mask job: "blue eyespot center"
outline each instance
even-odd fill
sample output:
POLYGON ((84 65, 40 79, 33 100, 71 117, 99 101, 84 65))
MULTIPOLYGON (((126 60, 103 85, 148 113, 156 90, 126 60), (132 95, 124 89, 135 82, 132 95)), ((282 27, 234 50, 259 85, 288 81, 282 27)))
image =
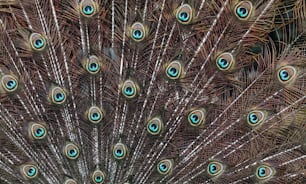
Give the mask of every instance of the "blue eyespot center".
POLYGON ((28 173, 28 176, 33 177, 36 173, 36 169, 34 167, 30 167, 32 168, 29 168, 27 175, 28 173))
POLYGON ((128 86, 129 87, 126 87, 124 91, 127 96, 132 96, 134 93, 134 89, 132 87, 128 86))
POLYGON ((216 174, 217 173, 217 169, 216 164, 211 164, 209 167, 209 172, 213 174, 216 174))
POLYGON ((180 12, 178 16, 179 20, 183 22, 187 22, 188 21, 190 17, 188 13, 186 12, 180 12))
POLYGON ((237 13, 239 17, 244 18, 248 16, 248 10, 246 8, 242 7, 238 7, 237 9, 237 13))
POLYGON ((260 177, 264 177, 266 174, 266 169, 262 167, 261 166, 258 170, 258 176, 260 177))
POLYGON ((123 150, 119 149, 118 148, 115 152, 115 155, 118 157, 122 157, 124 154, 123 150))
POLYGON ((199 117, 197 116, 199 115, 192 114, 190 117, 191 122, 194 124, 198 124, 200 121, 199 117))
POLYGON ((155 132, 159 131, 158 130, 158 125, 154 123, 150 123, 149 127, 150 131, 155 132))
POLYGON ((249 115, 249 120, 252 124, 256 124, 258 122, 258 118, 256 114, 252 113, 249 115))
POLYGON ((57 93, 55 96, 55 100, 56 102, 60 102, 64 100, 65 96, 63 93, 57 93))
POLYGON ((167 167, 166 164, 162 163, 161 163, 159 166, 160 171, 165 172, 169 169, 167 167))
POLYGON ((143 32, 140 30, 134 30, 133 33, 133 37, 138 40, 141 39, 142 39, 143 35, 143 32))
POLYGON ((93 72, 97 71, 99 69, 99 65, 96 63, 90 63, 89 68, 90 71, 93 72))
POLYGON ((84 14, 89 15, 91 15, 94 11, 94 7, 89 5, 86 5, 83 9, 84 14))
POLYGON ((288 81, 290 77, 289 73, 287 72, 289 71, 287 71, 284 69, 279 72, 279 76, 282 81, 288 81))
POLYGON ((16 81, 14 80, 9 80, 6 84, 7 89, 11 90, 15 88, 17 85, 16 81))
POLYGON ((229 66, 229 62, 225 59, 223 58, 219 58, 218 60, 218 64, 220 68, 225 69, 229 66))
POLYGON ((71 149, 68 151, 68 155, 71 157, 76 157, 77 155, 77 151, 75 149, 71 149))
POLYGON ((46 131, 42 128, 38 128, 35 132, 35 136, 37 137, 41 137, 44 136, 45 132, 46 131))
POLYGON ((103 181, 103 178, 100 176, 96 176, 95 179, 95 181, 99 183, 103 181))
POLYGON ((37 39, 34 41, 34 45, 36 49, 39 49, 43 47, 44 45, 44 41, 41 39, 37 39))
POLYGON ((95 112, 91 114, 91 118, 94 122, 95 121, 99 120, 101 116, 98 112, 95 112))
POLYGON ((177 76, 179 72, 176 68, 172 67, 168 69, 168 75, 170 75, 172 77, 177 77, 177 76))

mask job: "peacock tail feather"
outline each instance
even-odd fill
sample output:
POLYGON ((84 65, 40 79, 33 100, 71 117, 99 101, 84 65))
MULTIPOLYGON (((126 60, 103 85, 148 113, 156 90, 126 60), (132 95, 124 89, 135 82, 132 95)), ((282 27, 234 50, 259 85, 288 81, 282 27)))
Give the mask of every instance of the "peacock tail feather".
POLYGON ((154 1, 140 0, 0 0, 0 183, 66 184, 89 183, 139 184, 144 183, 189 183, 193 184, 208 183, 230 184, 239 183, 306 183, 306 0, 158 0, 154 1))

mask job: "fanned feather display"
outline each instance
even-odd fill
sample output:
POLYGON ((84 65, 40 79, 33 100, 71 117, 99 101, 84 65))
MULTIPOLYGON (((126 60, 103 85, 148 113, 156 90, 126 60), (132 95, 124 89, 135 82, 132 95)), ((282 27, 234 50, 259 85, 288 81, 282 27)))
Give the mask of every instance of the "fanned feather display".
POLYGON ((306 183, 306 0, 158 0, 0 0, 0 183, 68 184, 89 183, 139 184, 144 183, 189 183, 193 184, 206 183, 232 184, 237 183, 306 183))

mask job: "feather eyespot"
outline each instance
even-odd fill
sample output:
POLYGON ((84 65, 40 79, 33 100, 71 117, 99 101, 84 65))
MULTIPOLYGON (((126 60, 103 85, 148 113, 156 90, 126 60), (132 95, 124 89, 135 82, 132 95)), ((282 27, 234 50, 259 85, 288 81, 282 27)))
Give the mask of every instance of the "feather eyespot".
POLYGON ((135 98, 138 94, 139 88, 137 84, 133 81, 129 79, 127 80, 123 83, 123 84, 121 89, 122 93, 126 98, 130 99, 135 98))
POLYGON ((141 23, 140 22, 137 22, 133 23, 133 24, 130 29, 130 37, 136 42, 140 42, 144 40, 147 35, 147 31, 145 26, 141 23))
POLYGON ((64 152, 66 157, 69 159, 73 160, 78 158, 79 154, 79 149, 76 145, 72 143, 68 143, 64 148, 64 152))
POLYGON ((15 76, 11 75, 3 75, 1 78, 1 85, 0 92, 3 91, 5 93, 11 93, 16 91, 18 87, 19 83, 17 78, 15 76))
POLYGON ((105 175, 104 172, 103 172, 100 170, 95 170, 92 175, 91 177, 93 182, 93 183, 98 184, 104 183, 105 179, 105 175))
POLYGON ((82 0, 79 5, 81 14, 85 17, 91 17, 95 15, 97 13, 98 9, 98 4, 92 0, 82 0))
POLYGON ((51 90, 50 96, 51 100, 52 103, 58 105, 59 105, 63 104, 66 100, 66 95, 67 97, 65 90, 63 88, 59 87, 55 86, 57 87, 53 87, 51 90))
POLYGON ((20 168, 21 173, 24 179, 29 180, 27 179, 32 179, 36 177, 37 177, 38 173, 38 169, 37 166, 36 166, 32 164, 24 164, 26 165, 22 165, 20 168))
POLYGON ((207 167, 207 171, 209 175, 214 177, 219 175, 223 173, 224 169, 224 165, 222 163, 215 161, 211 162, 210 162, 207 167))
POLYGON ((262 166, 257 167, 256 172, 256 177, 260 180, 269 180, 275 173, 275 172, 274 168, 271 167, 267 165, 262 164, 264 165, 260 165, 262 166))
POLYGON ((239 3, 235 6, 235 15, 241 20, 247 20, 250 16, 253 10, 253 6, 251 2, 249 1, 243 1, 239 3))
POLYGON ((77 182, 75 180, 71 179, 66 179, 64 184, 77 184, 77 182))
POLYGON ((127 149, 125 145, 121 143, 117 143, 113 148, 113 155, 115 159, 120 160, 124 159, 126 157, 127 153, 127 149))
POLYGON ((87 117, 88 121, 94 124, 97 124, 101 122, 104 117, 104 113, 105 114, 103 110, 96 106, 91 106, 93 107, 90 107, 88 111, 85 113, 87 113, 87 117))
POLYGON ((148 121, 147 125, 146 129, 147 128, 148 133, 152 135, 156 135, 160 134, 161 130, 162 132, 163 127, 163 123, 161 119, 162 118, 156 117, 152 118, 152 119, 148 121))
POLYGON ((169 174, 172 171, 173 167, 173 161, 169 159, 164 159, 166 160, 161 160, 157 165, 157 170, 160 174, 165 175, 169 174))
POLYGON ((178 22, 181 24, 185 25, 190 24, 193 19, 194 13, 194 11, 192 7, 188 4, 184 4, 182 5, 176 9, 175 15, 178 22))
POLYGON ((292 66, 284 66, 280 68, 279 67, 277 74, 278 72, 278 79, 282 84, 286 85, 291 83, 292 82, 293 82, 297 75, 297 70, 292 66))
POLYGON ((199 109, 191 111, 188 115, 188 121, 191 126, 199 126, 203 124, 204 122, 205 124, 205 119, 206 113, 205 109, 199 109))
POLYGON ((171 62, 166 66, 166 75, 169 79, 174 80, 176 80, 182 77, 182 73, 183 69, 182 65, 180 61, 175 60, 171 62))
POLYGON ((30 39, 30 45, 33 51, 41 51, 45 49, 46 45, 47 44, 46 39, 42 34, 38 33, 32 33, 30 36, 29 41, 30 39))
POLYGON ((92 55, 90 56, 88 57, 90 58, 86 58, 83 62, 83 66, 87 72, 88 72, 93 75, 98 74, 101 69, 101 64, 100 60, 97 56, 93 55, 92 55))
POLYGON ((30 126, 30 132, 29 130, 31 138, 33 138, 35 140, 41 140, 45 138, 47 134, 47 130, 45 126, 41 124, 35 123, 31 123, 30 126))
POLYGON ((247 116, 247 121, 249 126, 254 127, 260 125, 264 120, 266 116, 265 112, 263 111, 258 110, 254 110, 250 112, 249 112, 247 116))
POLYGON ((221 54, 217 57, 216 62, 216 64, 219 70, 224 71, 229 71, 232 67, 233 66, 235 61, 234 62, 234 58, 232 54, 227 52, 221 54))

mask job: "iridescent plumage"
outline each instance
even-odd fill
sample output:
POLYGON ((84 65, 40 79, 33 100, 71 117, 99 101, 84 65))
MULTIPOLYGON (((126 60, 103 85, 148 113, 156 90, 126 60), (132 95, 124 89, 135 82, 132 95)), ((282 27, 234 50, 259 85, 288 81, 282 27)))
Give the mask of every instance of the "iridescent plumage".
POLYGON ((48 183, 52 184, 101 183, 195 183, 306 183, 306 35, 306 2, 302 0, 159 0, 155 1, 143 0, 48 0, 0 0, 0 183, 48 183))

